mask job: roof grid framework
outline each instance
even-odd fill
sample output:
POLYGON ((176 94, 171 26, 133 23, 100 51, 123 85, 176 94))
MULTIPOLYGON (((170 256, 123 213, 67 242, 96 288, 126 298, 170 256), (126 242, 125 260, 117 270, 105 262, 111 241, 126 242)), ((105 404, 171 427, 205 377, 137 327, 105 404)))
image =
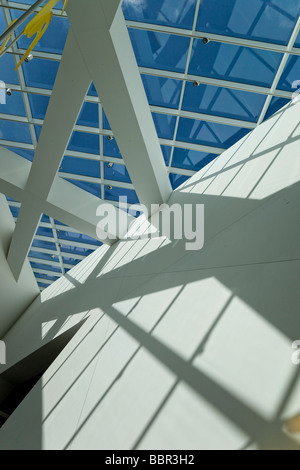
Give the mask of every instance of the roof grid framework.
MULTIPOLYGON (((124 0, 122 5, 127 27, 159 141, 167 172, 174 189, 284 105, 291 99, 300 70, 299 6, 290 0, 279 6, 278 2, 259 0, 246 6, 239 0, 213 2, 193 0, 184 2, 161 0, 133 2, 124 0), (248 10, 241 16, 243 7, 248 10), (204 36, 209 42, 203 43, 204 36)), ((23 37, 0 59, 0 75, 12 92, 5 106, 0 106, 0 144, 28 160, 33 161, 48 107, 69 28, 68 10, 61 16, 62 1, 54 8, 54 18, 48 30, 33 52, 34 60, 21 66, 18 73, 14 72, 15 64, 25 52, 30 41, 23 37)), ((92 84, 85 95, 79 114, 57 172, 60 177, 100 199, 117 203, 119 195, 126 195, 130 204, 138 202, 138 195, 125 161, 109 124, 101 99, 92 84)), ((2 32, 13 18, 17 18, 33 4, 33 0, 13 1, 1 0, 0 23, 2 32)), ((54 245, 56 228, 40 225, 47 223, 42 217, 33 244, 42 228, 52 230, 54 245)), ((61 275, 68 266, 64 266, 61 255, 57 252, 61 275)), ((33 245, 29 254, 31 262, 33 245)))

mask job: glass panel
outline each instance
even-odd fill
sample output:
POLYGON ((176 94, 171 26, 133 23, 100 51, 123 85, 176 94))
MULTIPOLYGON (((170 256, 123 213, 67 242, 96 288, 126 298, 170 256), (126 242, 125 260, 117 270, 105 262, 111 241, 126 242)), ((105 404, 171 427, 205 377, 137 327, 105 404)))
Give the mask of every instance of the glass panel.
POLYGON ((78 125, 94 127, 99 128, 99 105, 94 103, 90 103, 88 102, 83 104, 77 123, 78 125))
POLYGON ((111 189, 107 186, 105 186, 105 199, 110 200, 118 201, 121 196, 126 197, 127 197, 128 203, 131 204, 137 204, 139 203, 138 198, 135 191, 130 189, 120 188, 116 187, 112 187, 111 189))
POLYGON ((50 223, 50 219, 47 215, 43 214, 41 220, 41 222, 48 223, 50 223))
POLYGON ((73 133, 68 146, 68 150, 81 152, 100 155, 100 150, 99 135, 95 134, 91 134, 86 132, 73 132, 73 133))
POLYGON ((196 0, 152 0, 148 2, 127 0, 124 0, 122 5, 125 18, 132 21, 137 21, 156 24, 166 25, 175 27, 192 29, 195 12, 196 0))
POLYGON ((297 20, 300 10, 299 2, 292 0, 274 0, 270 1, 266 0, 253 0, 249 1, 241 0, 201 0, 199 14, 197 24, 197 29, 201 31, 245 38, 255 40, 285 44, 287 44, 297 20))
POLYGON ((36 235, 44 236, 46 237, 53 238, 53 232, 51 228, 41 227, 39 226, 37 230, 36 235))
POLYGON ((113 163, 105 163, 104 168, 104 175, 105 179, 110 180, 114 180, 118 181, 131 183, 131 180, 125 165, 121 165, 113 163))
POLYGON ((169 165, 171 154, 171 147, 167 146, 161 146, 162 151, 166 166, 167 165, 169 165))
POLYGON ((137 30, 129 29, 129 31, 132 43, 137 60, 139 66, 148 67, 158 69, 170 70, 184 73, 186 65, 187 55, 190 39, 186 37, 177 36, 168 34, 142 30, 137 30))
POLYGON ((50 284, 46 284, 42 282, 37 282, 38 286, 42 289, 44 289, 48 287, 49 285, 50 284))
POLYGON ((58 238, 59 240, 76 241, 78 242, 91 244, 96 246, 99 245, 99 241, 92 238, 86 235, 78 233, 70 232, 61 230, 57 232, 58 234, 58 238))
POLYGON ((229 126, 216 123, 212 123, 183 118, 181 118, 179 124, 178 133, 177 137, 179 141, 192 142, 190 143, 219 147, 224 149, 228 148, 243 137, 249 132, 249 129, 245 129, 233 126, 229 126))
POLYGON ((46 114, 50 98, 49 96, 46 96, 34 94, 28 94, 31 109, 32 117, 35 118, 40 119, 44 119, 46 114))
MULTIPOLYGON (((66 17, 61 17, 53 16, 51 21, 46 31, 36 45, 34 49, 35 50, 49 53, 62 54, 67 36, 69 28, 69 21, 66 17)), ((18 48, 27 50, 30 46, 34 38, 29 38, 24 35, 18 40, 18 48)), ((25 12, 11 9, 11 13, 12 19, 19 18, 25 12)), ((26 25, 34 17, 32 16, 17 29, 17 34, 22 31, 23 31, 26 25)), ((34 56, 34 50, 33 53, 34 56)))
POLYGON ((6 93, 6 103, 4 104, 0 104, 0 112, 5 114, 21 116, 26 116, 26 113, 24 105, 22 93, 21 92, 13 91, 10 97, 6 93))
POLYGON ((269 87, 272 85, 275 76, 282 57, 281 53, 256 49, 228 44, 214 42, 210 42, 205 46, 201 39, 194 41, 193 50, 189 69, 189 73, 207 77, 239 82, 269 87))
POLYGON ((18 217, 20 208, 19 207, 9 206, 10 208, 11 213, 14 218, 17 218, 18 217))
POLYGON ((169 176, 171 184, 171 185, 174 191, 177 188, 186 181, 190 177, 183 175, 181 175, 170 173, 169 176))
POLYGON ((277 87, 279 89, 286 90, 291 92, 296 91, 300 84, 300 56, 290 56, 284 69, 277 87))
POLYGON ((56 246, 54 242, 45 241, 34 239, 32 245, 32 250, 34 246, 35 247, 47 249, 52 250, 55 252, 56 252, 56 246))
POLYGON ((41 269, 53 272, 54 276, 56 274, 61 275, 61 270, 59 266, 51 265, 47 264, 43 264, 39 262, 32 262, 31 260, 30 265, 31 263, 32 268, 41 269))
POLYGON ((176 118, 177 117, 164 114, 152 113, 153 118, 154 122, 157 132, 159 138, 172 139, 173 139, 175 128, 176 122, 176 118))
POLYGON ((8 140, 16 142, 32 143, 31 138, 30 132, 28 124, 4 120, 0 118, 0 139, 8 140))
POLYGON ((91 83, 88 93, 88 96, 93 96, 97 97, 97 95, 98 97, 97 92, 93 83, 91 83))
POLYGON ((85 159, 71 157, 65 156, 62 162, 60 169, 61 172, 81 175, 100 178, 100 161, 85 159))
POLYGON ((110 140, 106 137, 103 138, 104 154, 106 156, 110 156, 120 158, 122 158, 121 154, 118 147, 117 143, 115 139, 110 140))
POLYGON ((100 198, 101 198, 101 185, 99 182, 99 184, 87 182, 79 181, 77 180, 64 178, 65 180, 82 189, 100 198))
MULTIPOLYGON (((15 67, 15 65, 14 58, 12 54, 6 54, 0 58, 0 79, 5 82, 7 83, 16 84, 18 83, 18 76, 16 72, 14 71, 15 67)), ((7 27, 4 17, 2 9, 0 11, 0 29, 1 33, 4 32, 7 27)), ((0 108, 1 110, 1 105, 0 108)))
POLYGON ((47 260, 53 262, 59 263, 59 259, 58 256, 52 255, 46 253, 36 252, 34 249, 29 252, 29 257, 31 258, 35 258, 37 263, 40 261, 38 260, 47 260))
MULTIPOLYGON (((60 249, 62 253, 65 253, 70 255, 71 256, 72 254, 75 255, 87 256, 93 252, 93 250, 88 250, 84 248, 72 246, 68 245, 63 243, 60 249)), ((100 245, 101 245, 100 241, 99 244, 100 245)))
POLYGON ((59 61, 49 60, 39 58, 35 58, 27 63, 23 62, 22 66, 24 74, 25 80, 27 86, 36 87, 47 89, 52 89, 55 81, 60 62, 59 61))
POLYGON ((62 257, 63 263, 70 264, 74 265, 74 266, 78 264, 80 261, 81 260, 76 260, 72 258, 66 257, 62 257))
POLYGON ((190 150, 185 149, 175 148, 172 161, 172 167, 187 169, 191 170, 198 171, 209 163, 216 158, 217 158, 217 154, 212 154, 190 150))
POLYGON ((273 97, 269 106, 266 114, 264 120, 266 120, 284 106, 288 103, 290 102, 290 100, 278 97, 273 97))
POLYGON ((213 115, 232 118, 242 120, 253 122, 257 121, 266 99, 266 95, 259 94, 241 91, 232 89, 200 84, 198 87, 194 87, 192 83, 188 82, 186 85, 182 109, 187 111, 198 112, 213 115))
POLYGON ((173 108, 178 108, 179 104, 182 87, 183 82, 179 80, 168 79, 149 75, 142 75, 142 79, 149 103, 151 105, 173 108))
MULTIPOLYGON (((49 275, 42 273, 34 273, 36 278, 41 279, 43 279, 53 281, 57 280, 61 275, 61 272, 60 272, 56 274, 58 274, 58 276, 52 275, 49 274, 49 275)), ((35 266, 34 267, 34 268, 39 269, 41 269, 41 267, 35 266)))
POLYGON ((103 129, 110 130, 111 130, 111 128, 109 124, 109 122, 103 109, 102 113, 102 117, 103 121, 102 125, 103 129))

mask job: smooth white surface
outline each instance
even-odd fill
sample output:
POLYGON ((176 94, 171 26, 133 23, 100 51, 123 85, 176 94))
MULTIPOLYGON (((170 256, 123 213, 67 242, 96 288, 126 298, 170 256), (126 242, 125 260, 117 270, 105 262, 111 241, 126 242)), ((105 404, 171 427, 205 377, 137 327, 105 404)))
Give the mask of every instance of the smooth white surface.
POLYGON ((15 226, 11 213, 4 195, 0 194, 0 280, 0 340, 8 330, 20 316, 28 306, 39 294, 39 289, 34 276, 28 260, 25 264, 18 282, 16 282, 13 276, 6 260, 6 256, 11 236, 15 226))
POLYGON ((267 121, 176 190, 169 202, 205 204, 205 241, 203 250, 187 253, 183 242, 163 239, 120 241, 112 247, 102 247, 43 292, 6 336, 9 367, 84 318, 85 323, 0 431, 0 448, 87 449, 219 449, 238 449, 254 445, 259 448, 284 448, 293 445, 287 436, 281 433, 281 420, 299 411, 300 393, 297 367, 291 362, 292 344, 300 330, 299 306, 300 250, 299 199, 300 195, 299 124, 300 104, 286 108, 267 121), (33 423, 33 433, 26 432, 29 418, 33 423))

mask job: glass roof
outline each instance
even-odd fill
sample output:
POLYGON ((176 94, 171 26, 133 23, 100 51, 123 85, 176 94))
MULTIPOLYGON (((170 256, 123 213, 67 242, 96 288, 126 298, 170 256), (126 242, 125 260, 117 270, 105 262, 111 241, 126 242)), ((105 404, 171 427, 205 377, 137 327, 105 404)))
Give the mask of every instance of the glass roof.
MULTIPOLYGON (((300 78, 300 32, 296 30, 300 9, 300 3, 292 0, 189 0, 123 0, 123 10, 135 56, 138 64, 172 187, 176 189, 182 183, 287 103, 295 89, 295 81, 300 78)), ((33 60, 26 62, 15 72, 15 67, 32 40, 23 36, 0 59, 0 77, 13 92, 0 107, 0 144, 29 161, 33 160, 69 29, 69 22, 65 12, 61 17, 62 1, 56 4, 50 26, 33 51, 33 60)), ((127 169, 94 86, 91 84, 58 171, 60 177, 103 200, 118 201, 119 196, 126 195, 129 203, 138 203, 138 198, 127 169)), ((42 290, 101 244, 44 215, 41 220, 28 257, 42 290)), ((0 0, 0 34, 5 30, 12 20, 21 16, 36 0, 0 0)), ((20 204, 9 199, 12 215, 17 218, 20 204)), ((17 33, 23 30, 23 25, 17 29, 17 33)))

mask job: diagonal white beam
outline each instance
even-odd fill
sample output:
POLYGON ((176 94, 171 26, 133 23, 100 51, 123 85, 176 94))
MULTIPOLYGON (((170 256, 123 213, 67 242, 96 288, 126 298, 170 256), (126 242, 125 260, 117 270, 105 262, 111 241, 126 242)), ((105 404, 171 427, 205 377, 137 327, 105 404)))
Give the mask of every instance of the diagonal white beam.
MULTIPOLYGON (((279 82, 288 60, 290 55, 290 53, 298 36, 300 28, 300 16, 299 16, 296 24, 292 33, 287 47, 287 51, 282 58, 276 74, 273 81, 270 91, 272 95, 275 91, 279 82)), ((267 97, 257 122, 257 126, 261 124, 264 119, 270 104, 272 97, 271 95, 267 96, 267 97)))
POLYGON ((34 159, 28 182, 28 189, 39 193, 41 198, 46 198, 48 195, 67 146, 74 126, 75 125, 83 102, 91 81, 84 65, 78 56, 78 52, 76 43, 71 32, 70 32, 67 39, 64 51, 44 121, 34 159))
MULTIPOLYGON (((56 219, 80 232, 105 243, 109 244, 113 243, 113 239, 117 238, 118 234, 114 233, 102 233, 103 238, 99 237, 99 229, 96 233, 97 225, 100 219, 96 214, 96 209, 104 202, 95 196, 77 187, 57 176, 55 178, 47 200, 40 198, 38 194, 28 190, 28 180, 32 164, 23 158, 0 146, 0 192, 12 198, 17 200, 21 203, 21 207, 16 227, 26 225, 38 224, 42 213, 46 214, 55 219, 56 219), (32 209, 22 213, 30 219, 20 219, 23 206, 27 206, 32 209)), ((28 232, 30 238, 26 242, 29 246, 29 251, 32 239, 35 233, 28 232)), ((129 224, 135 219, 131 216, 127 214, 127 223, 129 224)), ((119 208, 115 208, 118 217, 119 208)))
POLYGON ((21 201, 25 190, 30 171, 31 164, 26 160, 3 147, 0 147, 0 192, 18 201, 21 201))
POLYGON ((16 279, 18 278, 30 247, 41 216, 38 207, 32 206, 32 198, 29 194, 34 194, 37 200, 46 200, 49 193, 75 124, 90 83, 89 76, 78 55, 76 43, 71 32, 69 32, 46 115, 33 162, 27 183, 26 192, 20 211, 17 224, 12 239, 8 254, 8 262, 16 279))
MULTIPOLYGON (((51 217, 64 223, 69 226, 74 228, 80 232, 97 239, 107 244, 112 244, 118 236, 118 233, 102 232, 101 238, 99 231, 96 234, 96 227, 100 219, 96 214, 98 207, 103 204, 109 204, 109 201, 104 201, 66 181, 57 176, 54 181, 53 185, 48 198, 44 203, 43 208, 43 212, 51 217), (110 237, 108 240, 107 235, 110 237)), ((126 215, 128 225, 135 220, 132 216, 126 215)), ((119 215, 119 210, 116 206, 116 214, 119 215)))
POLYGON ((166 202, 172 191, 159 142, 129 36, 121 8, 121 0, 86 0, 83 9, 81 0, 72 0, 67 7, 68 15, 73 33, 77 41, 78 51, 82 56, 100 98, 140 201, 150 209, 150 204, 166 202))

